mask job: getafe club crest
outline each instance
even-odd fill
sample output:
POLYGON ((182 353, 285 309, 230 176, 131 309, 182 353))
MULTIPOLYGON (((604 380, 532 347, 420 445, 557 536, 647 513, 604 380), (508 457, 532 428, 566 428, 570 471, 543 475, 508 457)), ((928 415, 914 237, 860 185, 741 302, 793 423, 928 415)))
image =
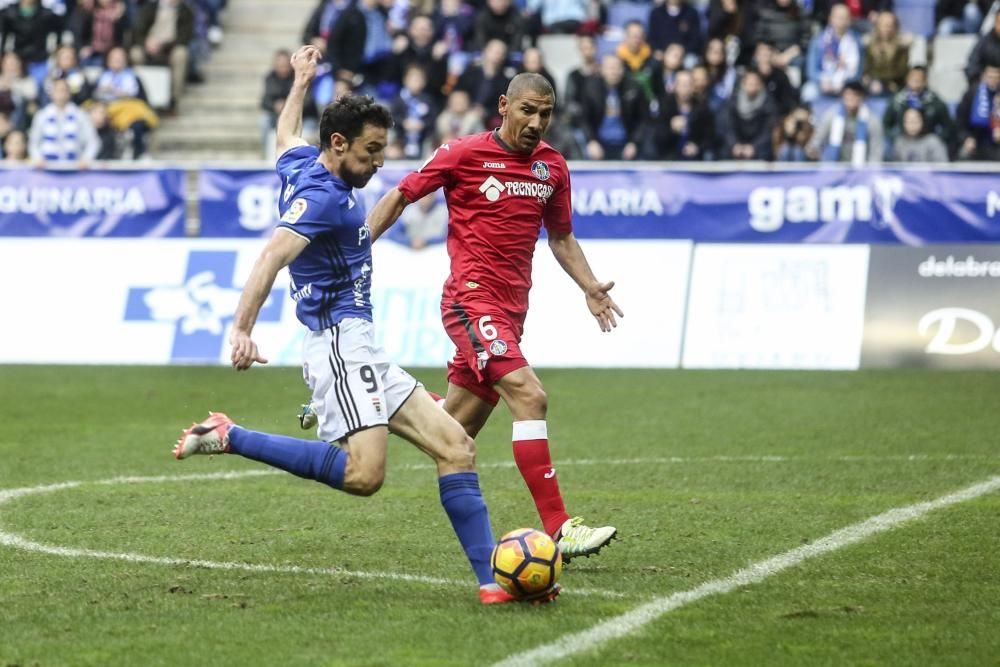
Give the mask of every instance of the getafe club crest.
POLYGON ((550 171, 548 165, 542 161, 536 161, 532 164, 531 169, 532 173, 540 180, 544 181, 548 179, 550 175, 550 171))
POLYGON ((501 356, 507 352, 508 347, 505 341, 497 339, 490 343, 489 349, 491 354, 494 356, 501 356))

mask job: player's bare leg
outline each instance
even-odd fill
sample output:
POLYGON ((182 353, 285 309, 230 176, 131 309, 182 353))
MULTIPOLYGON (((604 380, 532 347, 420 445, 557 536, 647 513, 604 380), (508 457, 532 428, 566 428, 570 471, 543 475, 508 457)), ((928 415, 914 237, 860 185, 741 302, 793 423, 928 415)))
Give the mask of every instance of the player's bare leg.
POLYGON ((546 418, 547 410, 547 397, 540 380, 529 365, 501 377, 495 388, 510 409, 514 421, 512 439, 515 462, 531 493, 546 531, 556 539, 565 560, 597 553, 615 537, 617 530, 612 526, 593 528, 585 526, 581 517, 571 518, 566 511, 549 450, 546 418))
POLYGON ((476 438, 481 430, 485 425, 493 411, 494 406, 485 401, 469 390, 457 385, 450 383, 444 402, 444 409, 450 415, 462 426, 470 437, 476 438))

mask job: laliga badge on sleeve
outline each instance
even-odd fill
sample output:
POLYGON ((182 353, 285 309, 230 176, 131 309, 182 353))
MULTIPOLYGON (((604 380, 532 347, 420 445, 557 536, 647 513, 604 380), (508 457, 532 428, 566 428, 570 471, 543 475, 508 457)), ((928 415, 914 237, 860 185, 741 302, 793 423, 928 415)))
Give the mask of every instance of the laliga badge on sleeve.
POLYGON ((307 209, 307 200, 300 198, 293 201, 280 220, 291 225, 298 221, 307 209))

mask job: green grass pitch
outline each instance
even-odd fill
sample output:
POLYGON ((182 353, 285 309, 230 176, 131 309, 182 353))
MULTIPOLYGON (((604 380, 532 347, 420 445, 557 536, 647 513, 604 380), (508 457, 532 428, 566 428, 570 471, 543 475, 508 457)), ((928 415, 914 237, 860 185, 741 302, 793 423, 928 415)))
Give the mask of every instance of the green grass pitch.
MULTIPOLYGON (((94 484, 118 476, 167 476, 263 470, 264 466, 230 456, 175 461, 169 452, 181 429, 210 410, 222 410, 249 428, 301 435, 293 415, 306 394, 298 369, 150 368, 0 366, 0 491, 80 480, 80 486, 11 498, 0 505, 0 534, 57 547, 178 559, 170 564, 48 554, 0 545, 0 665, 270 665, 461 666, 490 664, 572 632, 580 632, 659 596, 690 589, 892 508, 929 500, 1000 474, 1000 374, 983 372, 875 371, 844 373, 555 370, 539 372, 549 393, 552 450, 570 513, 619 526, 620 539, 598 557, 574 561, 563 574, 564 593, 554 605, 479 607, 472 576, 438 501, 435 477, 427 459, 399 439, 392 442, 386 484, 374 499, 353 498, 289 475, 242 476, 231 479, 94 484), (207 569, 182 563, 197 560, 276 566, 280 572, 207 569), (460 580, 459 585, 406 581, 370 572, 460 580)), ((558 662, 565 665, 995 665, 1000 650, 1000 492, 931 513, 924 519, 801 564, 749 587, 683 606, 622 639, 558 662)), ((482 483, 496 533, 538 524, 529 496, 511 463, 509 413, 501 406, 478 441, 482 483)), ((444 389, 442 370, 415 371, 431 388, 444 389)))

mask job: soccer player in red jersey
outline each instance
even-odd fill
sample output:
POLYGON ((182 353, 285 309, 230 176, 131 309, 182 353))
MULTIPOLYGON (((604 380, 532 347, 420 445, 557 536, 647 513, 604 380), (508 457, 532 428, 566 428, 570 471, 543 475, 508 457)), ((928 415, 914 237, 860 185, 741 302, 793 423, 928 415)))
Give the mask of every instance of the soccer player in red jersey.
POLYGON ((547 399, 543 385, 519 349, 528 303, 533 255, 542 224, 547 230, 549 247, 563 269, 583 290, 587 305, 602 331, 610 331, 624 314, 608 293, 615 284, 596 279, 572 231, 569 170, 563 155, 542 140, 554 110, 555 92, 543 76, 523 72, 515 77, 498 101, 502 124, 497 130, 464 137, 442 145, 420 169, 410 174, 383 196, 368 217, 373 241, 398 219, 406 206, 443 186, 450 214, 447 243, 452 271, 444 286, 442 304, 443 323, 458 352, 447 368, 449 385, 444 407, 475 438, 502 397, 513 415, 513 456, 531 493, 546 531, 557 539, 565 559, 596 553, 616 535, 615 527, 590 528, 566 512, 549 451, 546 419, 547 399))

